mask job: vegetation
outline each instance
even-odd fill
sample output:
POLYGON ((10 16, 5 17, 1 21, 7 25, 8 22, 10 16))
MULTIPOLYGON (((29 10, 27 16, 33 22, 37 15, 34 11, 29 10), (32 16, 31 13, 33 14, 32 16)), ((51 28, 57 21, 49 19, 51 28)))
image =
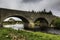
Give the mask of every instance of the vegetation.
POLYGON ((43 14, 53 15, 52 12, 52 11, 47 12, 45 8, 43 11, 39 11, 37 12, 33 10, 30 12, 34 13, 38 13, 43 14))
POLYGON ((4 28, 0 28, 0 40, 60 40, 60 35, 56 35, 43 33, 39 32, 34 32, 23 30, 25 31, 19 30, 10 29, 4 28))
POLYGON ((60 18, 58 18, 54 20, 52 24, 54 25, 56 29, 60 29, 60 18))
POLYGON ((53 11, 46 12, 46 10, 45 8, 42 12, 42 14, 46 14, 53 15, 52 12, 53 11))
POLYGON ((14 24, 25 24, 21 21, 13 21, 11 22, 7 21, 2 23, 5 25, 14 24))

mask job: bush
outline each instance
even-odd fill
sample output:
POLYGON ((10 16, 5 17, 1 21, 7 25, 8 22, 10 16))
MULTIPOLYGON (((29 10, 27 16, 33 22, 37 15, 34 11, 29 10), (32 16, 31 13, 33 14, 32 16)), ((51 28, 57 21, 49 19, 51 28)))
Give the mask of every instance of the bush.
POLYGON ((58 18, 54 20, 53 25, 54 25, 56 29, 60 29, 60 18, 58 18))

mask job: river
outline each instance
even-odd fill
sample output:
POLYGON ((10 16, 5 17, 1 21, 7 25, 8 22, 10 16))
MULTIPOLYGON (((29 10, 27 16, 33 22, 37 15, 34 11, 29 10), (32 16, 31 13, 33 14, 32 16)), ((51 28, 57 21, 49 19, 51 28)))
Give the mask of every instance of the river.
POLYGON ((12 28, 17 30, 20 29, 18 30, 23 30, 24 29, 24 25, 22 24, 16 24, 12 25, 3 25, 3 27, 8 28, 12 28))
MULTIPOLYGON (((22 24, 16 24, 12 25, 2 25, 6 28, 12 28, 16 30, 24 30, 24 25, 22 24)), ((51 28, 47 30, 47 33, 58 34, 60 35, 60 30, 56 30, 56 29, 51 28)))

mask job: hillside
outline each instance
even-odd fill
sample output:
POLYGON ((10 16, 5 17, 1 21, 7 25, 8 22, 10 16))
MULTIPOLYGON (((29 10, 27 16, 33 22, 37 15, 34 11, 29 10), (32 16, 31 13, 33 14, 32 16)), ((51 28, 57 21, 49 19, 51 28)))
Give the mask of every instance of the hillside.
POLYGON ((39 32, 34 32, 23 30, 24 31, 20 30, 15 30, 10 28, 6 29, 8 28, 0 28, 0 40, 60 40, 60 35, 56 35, 43 33, 39 32))

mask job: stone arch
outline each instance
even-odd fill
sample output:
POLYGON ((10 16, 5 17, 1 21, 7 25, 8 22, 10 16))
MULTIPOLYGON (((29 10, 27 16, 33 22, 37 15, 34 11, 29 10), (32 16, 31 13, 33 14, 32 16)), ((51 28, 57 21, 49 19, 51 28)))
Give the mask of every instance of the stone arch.
POLYGON ((33 22, 35 22, 39 20, 41 20, 42 23, 43 19, 48 25, 48 21, 44 18, 38 18, 33 22))
POLYGON ((40 18, 42 17, 38 18, 34 21, 35 25, 35 29, 38 30, 42 30, 40 31, 44 30, 47 30, 48 26, 48 21, 44 18, 40 18), (37 22, 39 23, 36 23, 37 22), (37 25, 36 26, 36 24, 37 24, 37 25))
POLYGON ((11 15, 4 18, 5 19, 11 17, 16 17, 21 19, 24 23, 24 29, 28 29, 29 27, 29 20, 26 18, 22 16, 15 15, 11 15))

